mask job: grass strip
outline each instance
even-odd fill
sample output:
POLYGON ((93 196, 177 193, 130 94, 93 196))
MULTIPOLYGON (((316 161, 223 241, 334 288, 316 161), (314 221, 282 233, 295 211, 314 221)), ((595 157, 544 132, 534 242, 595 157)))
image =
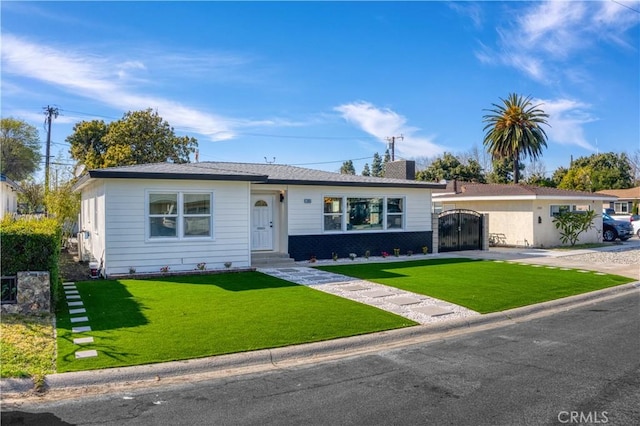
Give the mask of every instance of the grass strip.
POLYGON ((37 388, 43 386, 45 376, 54 372, 55 362, 55 342, 52 315, 27 316, 23 315, 4 314, 0 326, 0 377, 5 378, 32 378, 37 388))
POLYGON ((58 372, 62 372, 144 364, 194 358, 319 341, 416 325, 412 321, 384 311, 256 272, 181 276, 150 279, 97 280, 75 283, 84 304, 89 323, 72 324, 67 310, 61 310, 57 317, 58 372), (75 351, 92 349, 99 351, 99 357, 75 360, 75 351), (73 338, 94 336, 94 343, 79 346, 73 343, 73 338), (90 325, 91 332, 72 333, 72 326, 90 325))
POLYGON ((592 272, 534 267, 528 264, 454 258, 445 258, 415 261, 378 263, 360 263, 349 265, 321 266, 316 268, 378 283, 443 300, 483 313, 495 312, 557 299, 619 285, 633 281, 629 278, 615 275, 598 275, 592 272))

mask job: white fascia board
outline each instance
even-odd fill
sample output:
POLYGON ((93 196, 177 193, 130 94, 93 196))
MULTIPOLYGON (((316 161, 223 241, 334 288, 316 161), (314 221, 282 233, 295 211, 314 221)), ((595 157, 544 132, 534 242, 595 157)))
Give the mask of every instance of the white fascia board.
POLYGON ((552 195, 541 196, 531 195, 522 195, 518 196, 483 196, 461 197, 440 196, 436 197, 438 202, 473 201, 512 201, 535 200, 551 200, 574 201, 600 201, 605 202, 617 200, 617 197, 594 197, 586 195, 584 196, 574 196, 552 195))

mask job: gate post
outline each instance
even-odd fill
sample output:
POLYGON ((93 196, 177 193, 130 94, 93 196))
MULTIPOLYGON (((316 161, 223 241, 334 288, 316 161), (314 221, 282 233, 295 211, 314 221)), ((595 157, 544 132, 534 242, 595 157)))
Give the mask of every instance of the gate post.
POLYGON ((483 215, 482 213, 482 250, 484 251, 488 251, 489 249, 489 215, 488 213, 484 213, 483 215))
POLYGON ((439 218, 437 214, 432 214, 432 253, 435 254, 439 253, 439 218))

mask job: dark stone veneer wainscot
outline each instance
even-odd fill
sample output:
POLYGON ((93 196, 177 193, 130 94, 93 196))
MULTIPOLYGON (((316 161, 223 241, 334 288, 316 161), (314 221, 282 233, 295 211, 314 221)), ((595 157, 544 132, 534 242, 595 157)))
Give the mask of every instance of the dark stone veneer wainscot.
POLYGON ((366 251, 370 251, 370 256, 380 256, 383 250, 393 256, 395 248, 400 248, 400 255, 405 255, 410 249, 416 255, 422 254, 423 247, 428 247, 428 253, 433 253, 432 240, 432 231, 420 231, 418 232, 398 232, 326 234, 314 235, 289 236, 288 243, 290 256, 297 261, 309 260, 313 255, 318 259, 331 259, 334 252, 338 254, 338 258, 347 258, 350 253, 354 253, 359 257, 363 257, 366 251))

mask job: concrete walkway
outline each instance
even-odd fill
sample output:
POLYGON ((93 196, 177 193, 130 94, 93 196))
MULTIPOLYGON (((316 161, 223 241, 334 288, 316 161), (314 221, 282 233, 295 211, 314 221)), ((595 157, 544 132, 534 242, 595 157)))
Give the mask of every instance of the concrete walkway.
MULTIPOLYGON (((257 268, 260 272, 289 281, 385 310, 412 320, 420 324, 430 324, 480 315, 479 313, 460 306, 437 299, 372 282, 324 271, 309 266, 309 262, 297 262, 295 267, 274 267, 257 268)), ((633 264, 624 265, 616 264, 601 264, 593 263, 586 265, 581 261, 571 261, 578 256, 601 252, 636 251, 640 250, 640 240, 634 239, 621 243, 592 249, 574 250, 555 250, 524 248, 502 248, 498 247, 485 251, 476 250, 436 254, 393 257, 373 257, 368 259, 358 258, 354 260, 346 259, 319 261, 312 266, 344 264, 408 261, 441 258, 472 258, 497 261, 504 261, 530 264, 535 267, 565 268, 623 275, 639 279, 640 266, 633 264)))
POLYGON ((352 300, 388 311, 412 320, 421 324, 428 324, 479 315, 479 313, 460 306, 437 299, 368 281, 362 280, 303 266, 287 268, 259 268, 257 271, 279 278, 352 300))

